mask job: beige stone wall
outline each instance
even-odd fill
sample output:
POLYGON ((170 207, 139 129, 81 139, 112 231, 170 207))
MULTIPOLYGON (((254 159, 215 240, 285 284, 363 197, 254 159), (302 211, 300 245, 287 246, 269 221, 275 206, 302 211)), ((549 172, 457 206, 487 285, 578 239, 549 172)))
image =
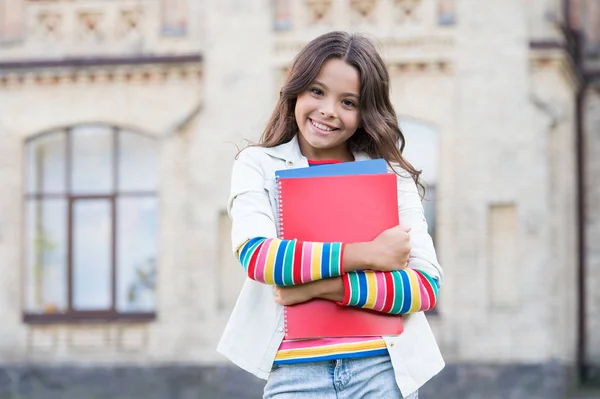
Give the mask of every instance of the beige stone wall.
POLYGON ((584 162, 585 174, 584 178, 585 194, 585 206, 586 220, 585 229, 586 241, 585 262, 586 284, 586 318, 587 356, 590 363, 598 367, 600 363, 600 318, 600 268, 600 206, 600 156, 600 107, 600 91, 598 85, 592 85, 588 90, 584 98, 584 103, 583 107, 587 116, 584 122, 584 162))
MULTIPOLYGON (((452 222, 442 226, 443 248, 451 247, 448 254, 444 253, 444 265, 449 276, 450 302, 443 312, 446 320, 442 329, 452 331, 453 339, 452 351, 458 360, 502 362, 543 362, 556 356, 554 315, 556 311, 548 288, 557 284, 558 273, 574 259, 573 247, 566 246, 562 264, 556 263, 550 253, 552 246, 551 231, 568 227, 567 220, 553 224, 554 210, 549 202, 550 184, 553 178, 549 158, 547 128, 540 125, 532 99, 532 81, 534 73, 529 68, 530 54, 526 44, 528 40, 524 11, 520 1, 507 1, 490 6, 466 1, 458 1, 458 13, 461 17, 456 36, 456 95, 453 100, 454 128, 452 132, 450 171, 440 177, 452 180, 452 190, 445 208, 452 212, 452 222), (492 257, 498 245, 506 246, 506 252, 515 254, 516 263, 501 263, 492 257), (516 217, 516 225, 503 220, 516 217)), ((558 356, 562 357, 575 343, 571 336, 558 356)), ((562 83, 555 81, 548 84, 560 91, 562 83)), ((562 192, 569 202, 570 192, 562 192)), ((566 126, 572 125, 567 116, 566 126)), ((568 159, 560 161, 568 165, 568 159)))
POLYGON ((549 328, 549 336, 552 342, 549 349, 550 357, 565 361, 573 361, 576 355, 577 325, 577 251, 576 232, 577 226, 576 211, 576 185, 575 98, 577 83, 565 55, 554 51, 536 51, 532 56, 530 67, 532 74, 532 82, 530 99, 535 109, 532 120, 543 140, 538 151, 545 151, 543 162, 546 170, 544 176, 547 181, 543 200, 547 203, 549 213, 547 217, 548 241, 544 262, 551 271, 541 294, 550 310, 547 321, 549 328))

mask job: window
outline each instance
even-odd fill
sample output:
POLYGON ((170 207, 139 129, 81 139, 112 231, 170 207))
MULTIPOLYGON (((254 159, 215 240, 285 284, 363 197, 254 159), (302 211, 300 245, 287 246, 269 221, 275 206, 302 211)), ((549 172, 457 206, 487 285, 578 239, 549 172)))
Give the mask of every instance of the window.
POLYGON ((455 18, 456 20, 455 11, 455 0, 438 0, 438 25, 451 25, 455 24, 455 18))
POLYGON ((275 31, 286 31, 292 29, 291 12, 291 7, 290 0, 271 0, 273 16, 273 27, 275 31))
POLYGON ((0 0, 0 43, 4 41, 8 42, 18 40, 22 38, 24 27, 24 0, 0 0))
POLYGON ((161 0, 162 26, 162 33, 166 36, 185 36, 188 32, 188 26, 189 6, 187 0, 161 0))
POLYGON ((63 320, 95 318, 104 319, 146 319, 154 316, 157 249, 157 144, 154 139, 138 133, 103 125, 79 125, 67 129, 48 132, 35 137, 26 143, 25 238, 26 286, 25 321, 63 320))
POLYGON ((436 129, 429 125, 410 118, 401 118, 399 124, 405 138, 406 144, 403 155, 416 169, 423 171, 420 176, 422 184, 426 187, 425 197, 423 204, 425 214, 428 224, 430 234, 435 242, 436 236, 436 194, 439 158, 439 152, 438 133, 436 129))

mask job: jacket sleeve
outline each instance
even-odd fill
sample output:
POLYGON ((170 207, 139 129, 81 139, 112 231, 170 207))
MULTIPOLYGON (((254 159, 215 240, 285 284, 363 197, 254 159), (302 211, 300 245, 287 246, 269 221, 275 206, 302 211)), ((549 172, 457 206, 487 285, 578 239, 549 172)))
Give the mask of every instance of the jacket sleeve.
POLYGON ((268 193, 265 186, 266 177, 260 164, 259 155, 255 148, 247 148, 240 153, 234 163, 232 170, 230 194, 227 209, 232 222, 231 238, 233 251, 236 256, 239 248, 246 242, 254 237, 277 238, 276 220, 272 210, 268 193))
POLYGON ((330 243, 308 242, 293 240, 282 240, 277 238, 276 217, 273 213, 269 195, 265 185, 273 183, 270 177, 264 175, 256 148, 249 148, 240 153, 233 166, 230 197, 228 203, 228 212, 232 220, 231 238, 233 251, 250 279, 269 285, 297 285, 321 279, 342 276, 341 261, 344 248, 342 243, 330 243))
POLYGON ((443 284, 443 271, 438 261, 432 238, 428 232, 428 226, 425 217, 420 195, 417 190, 417 186, 412 178, 407 172, 400 168, 396 168, 395 171, 398 175, 398 199, 399 221, 401 226, 410 228, 411 250, 409 257, 408 268, 423 272, 437 281, 440 288, 443 284))

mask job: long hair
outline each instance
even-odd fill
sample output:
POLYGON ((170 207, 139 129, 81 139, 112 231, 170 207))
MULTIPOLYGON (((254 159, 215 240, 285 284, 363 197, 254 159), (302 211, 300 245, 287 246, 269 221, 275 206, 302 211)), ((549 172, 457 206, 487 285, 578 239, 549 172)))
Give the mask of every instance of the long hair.
POLYGON ((335 31, 320 36, 311 41, 297 54, 287 75, 276 106, 258 144, 264 147, 274 147, 290 141, 299 131, 295 118, 295 108, 297 97, 306 90, 318 75, 323 64, 330 59, 340 59, 352 66, 360 73, 360 99, 361 127, 348 139, 349 150, 363 152, 374 158, 383 158, 389 163, 397 163, 411 175, 418 187, 425 190, 419 179, 420 171, 416 170, 402 155, 405 144, 404 136, 399 127, 397 117, 390 100, 389 74, 382 59, 371 41, 364 36, 335 31))

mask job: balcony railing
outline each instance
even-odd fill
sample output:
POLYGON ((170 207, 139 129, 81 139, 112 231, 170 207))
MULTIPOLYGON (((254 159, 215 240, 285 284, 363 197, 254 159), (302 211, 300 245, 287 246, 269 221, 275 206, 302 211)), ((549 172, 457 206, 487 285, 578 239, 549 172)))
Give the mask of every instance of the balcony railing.
POLYGON ((200 39, 189 22, 194 20, 190 16, 190 10, 183 7, 189 2, 180 0, 122 0, 116 1, 94 0, 57 0, 49 2, 43 1, 4 0, 5 14, 12 13, 10 31, 5 28, 4 37, 0 36, 0 60, 39 58, 123 57, 140 56, 149 54, 170 55, 179 55, 199 52, 200 39), (20 26, 15 25, 15 18, 21 18, 20 26))
POLYGON ((455 19, 454 0, 275 0, 273 10, 273 28, 275 32, 274 51, 283 64, 307 42, 318 34, 334 29, 368 32, 369 36, 374 37, 386 53, 387 59, 394 59, 394 53, 402 54, 404 59, 416 56, 426 59, 429 52, 434 58, 445 58, 444 53, 449 50, 453 41, 455 19))

